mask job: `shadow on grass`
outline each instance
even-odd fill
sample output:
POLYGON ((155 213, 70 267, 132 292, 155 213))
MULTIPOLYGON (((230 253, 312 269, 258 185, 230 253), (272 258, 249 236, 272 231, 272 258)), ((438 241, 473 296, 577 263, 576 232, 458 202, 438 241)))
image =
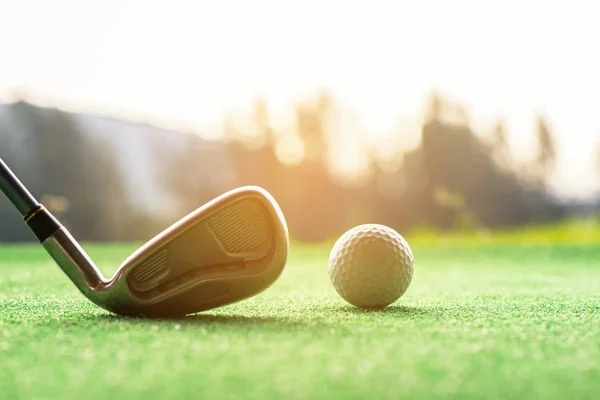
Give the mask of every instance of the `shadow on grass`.
MULTIPOLYGON (((40 325, 59 324, 75 326, 80 324, 123 325, 147 325, 170 326, 177 324, 184 326, 240 327, 245 328, 278 328, 313 329, 318 326, 326 327, 335 325, 344 321, 348 323, 348 318, 359 320, 363 318, 416 319, 441 318, 452 310, 443 307, 394 305, 381 309, 362 309, 346 304, 330 303, 295 306, 288 304, 276 312, 271 311, 262 316, 257 312, 237 314, 231 311, 223 313, 217 312, 206 312, 176 317, 136 317, 113 314, 96 308, 85 302, 65 304, 57 300, 51 304, 26 305, 27 313, 32 319, 29 323, 40 325)), ((0 303, 0 317, 4 314, 6 322, 21 323, 24 318, 24 301, 7 301, 0 303)))
POLYGON ((226 315, 202 314, 196 314, 180 317, 165 318, 135 317, 130 317, 111 314, 103 314, 91 316, 87 320, 96 320, 111 323, 126 323, 130 322, 136 324, 158 324, 171 325, 175 323, 181 325, 212 325, 238 327, 301 327, 305 325, 303 321, 284 317, 264 316, 226 315))
POLYGON ((280 316, 269 315, 265 316, 253 316, 229 314, 222 315, 218 314, 204 314, 200 313, 182 317, 165 318, 143 317, 129 317, 110 314, 100 314, 90 315, 85 318, 86 321, 100 321, 110 324, 155 324, 167 326, 175 324, 187 326, 233 327, 251 329, 258 328, 265 329, 312 329, 319 327, 327 328, 339 324, 341 319, 351 316, 379 317, 394 319, 413 319, 438 317, 444 313, 443 309, 402 306, 392 306, 382 309, 363 310, 352 306, 322 305, 324 306, 304 307, 297 310, 291 309, 289 313, 285 312, 280 316))
POLYGON ((323 316, 323 315, 334 316, 371 316, 406 318, 419 318, 439 316, 444 315, 448 310, 444 307, 392 305, 384 308, 363 309, 347 304, 328 304, 330 305, 315 306, 304 308, 305 312, 323 316))

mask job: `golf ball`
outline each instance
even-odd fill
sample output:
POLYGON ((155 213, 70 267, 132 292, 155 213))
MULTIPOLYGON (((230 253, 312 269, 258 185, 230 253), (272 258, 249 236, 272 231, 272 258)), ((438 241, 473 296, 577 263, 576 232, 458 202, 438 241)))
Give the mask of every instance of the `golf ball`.
POLYGON ((354 306, 361 308, 383 308, 395 302, 405 293, 412 279, 414 266, 414 258, 411 250, 405 239, 396 231, 386 226, 378 224, 365 224, 354 227, 343 234, 336 242, 330 253, 328 272, 334 287, 341 297, 354 306))

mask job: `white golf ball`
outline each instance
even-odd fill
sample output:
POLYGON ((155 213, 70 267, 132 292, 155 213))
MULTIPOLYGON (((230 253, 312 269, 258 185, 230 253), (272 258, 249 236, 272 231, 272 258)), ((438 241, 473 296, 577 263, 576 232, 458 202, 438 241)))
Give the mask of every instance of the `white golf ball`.
POLYGON ((414 258, 411 250, 405 239, 396 231, 386 226, 378 224, 366 224, 354 227, 343 234, 336 242, 330 253, 328 270, 330 278, 337 292, 349 303, 360 308, 383 308, 393 303, 403 295, 409 286, 412 279, 414 266, 414 258))

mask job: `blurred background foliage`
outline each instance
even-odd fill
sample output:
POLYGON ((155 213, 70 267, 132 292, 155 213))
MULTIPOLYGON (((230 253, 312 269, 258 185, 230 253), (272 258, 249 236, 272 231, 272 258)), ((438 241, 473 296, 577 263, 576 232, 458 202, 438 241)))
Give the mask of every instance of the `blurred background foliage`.
MULTIPOLYGON (((236 117, 224 118, 220 140, 209 140, 190 132, 181 132, 96 115, 72 113, 38 106, 22 100, 0 106, 0 155, 35 195, 45 203, 81 241, 145 241, 179 218, 224 192, 241 185, 259 185, 272 193, 284 211, 294 241, 307 242, 330 240, 354 225, 373 222, 386 224, 404 233, 417 232, 426 240, 442 232, 475 233, 475 237, 488 237, 490 230, 502 232, 515 227, 553 223, 565 227, 572 235, 579 229, 564 221, 581 220, 584 226, 597 226, 600 203, 598 198, 568 202, 555 197, 547 186, 548 179, 552 175, 557 153, 551 127, 543 115, 536 117, 536 155, 527 163, 517 162, 507 144, 506 129, 500 120, 491 132, 475 132, 469 124, 469 113, 464 107, 436 94, 431 95, 424 111, 419 143, 411 149, 404 148, 402 132, 388 138, 376 149, 367 139, 369 134, 344 129, 344 122, 349 118, 331 94, 322 92, 295 105, 293 125, 284 130, 273 127, 266 101, 256 100, 252 113, 242 122, 236 117), (353 173, 341 172, 340 163, 355 166, 353 173), (346 152, 348 142, 359 146, 360 152, 346 152)), ((33 236, 21 223, 19 215, 5 199, 0 198, 0 242, 33 241, 33 236)))

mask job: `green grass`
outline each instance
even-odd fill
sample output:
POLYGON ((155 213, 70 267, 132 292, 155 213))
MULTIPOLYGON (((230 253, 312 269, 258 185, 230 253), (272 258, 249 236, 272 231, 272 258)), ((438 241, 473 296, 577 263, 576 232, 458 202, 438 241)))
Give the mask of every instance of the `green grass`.
POLYGON ((460 231, 442 232, 436 229, 424 227, 415 229, 407 236, 411 242, 423 245, 441 244, 511 244, 515 243, 524 244, 600 244, 600 239, 600 216, 583 219, 572 219, 544 224, 527 225, 496 230, 476 229, 460 231))
MULTIPOLYGON (((434 245, 416 243, 413 247, 416 259, 415 275, 409 290, 396 304, 378 312, 364 312, 345 304, 332 287, 327 274, 328 246, 293 246, 285 273, 268 291, 248 301, 178 320, 148 320, 119 318, 99 309, 81 297, 68 280, 37 246, 0 246, 0 397, 10 399, 118 398, 295 399, 381 399, 385 398, 462 399, 576 399, 597 398, 600 388, 600 245, 588 244, 460 244, 434 245)), ((130 246, 87 246, 89 252, 107 274, 134 249, 130 246)))

